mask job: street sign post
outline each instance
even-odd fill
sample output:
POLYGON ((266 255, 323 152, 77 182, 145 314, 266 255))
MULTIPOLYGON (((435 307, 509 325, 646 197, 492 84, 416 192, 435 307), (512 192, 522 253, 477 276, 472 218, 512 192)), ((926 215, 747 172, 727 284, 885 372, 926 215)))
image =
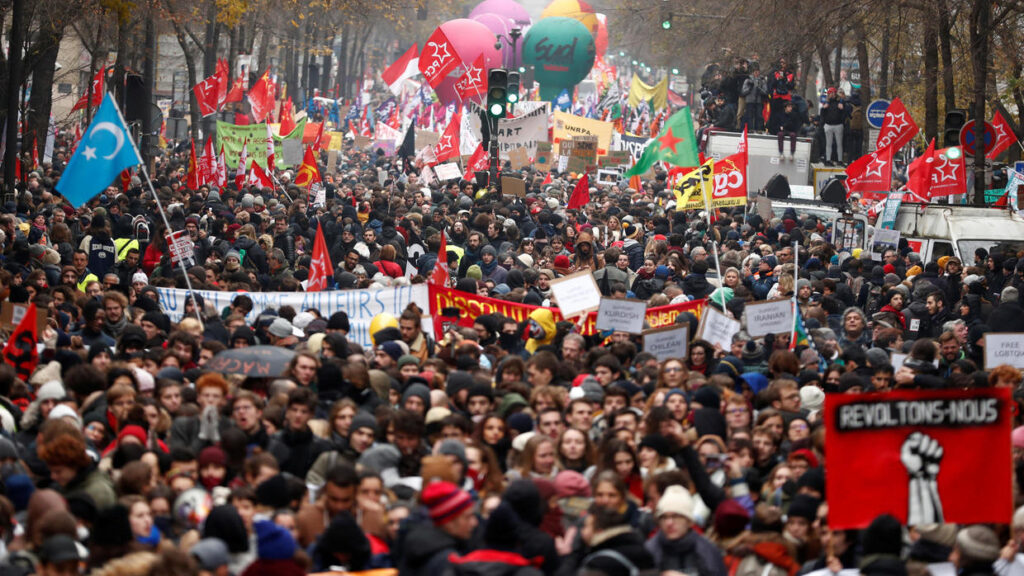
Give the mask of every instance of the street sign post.
POLYGON ((878 99, 871 102, 866 109, 866 119, 870 127, 877 129, 881 129, 884 120, 885 114, 890 104, 890 100, 878 99))
MULTIPOLYGON (((975 156, 975 120, 970 120, 962 126, 960 133, 960 144, 965 154, 971 156, 975 156)), ((997 138, 994 127, 990 123, 985 122, 983 150, 986 155, 995 146, 997 138)))

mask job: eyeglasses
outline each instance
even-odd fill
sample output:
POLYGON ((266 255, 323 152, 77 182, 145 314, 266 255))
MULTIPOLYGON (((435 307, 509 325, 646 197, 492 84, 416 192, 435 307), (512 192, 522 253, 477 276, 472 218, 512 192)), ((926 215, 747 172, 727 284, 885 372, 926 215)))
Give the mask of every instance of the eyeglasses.
POLYGON ((671 367, 666 367, 663 372, 669 373, 673 373, 682 372, 682 367, 678 367, 675 366, 671 367))
POLYGON ((748 411, 744 408, 731 408, 733 409, 729 409, 725 412, 728 414, 744 414, 748 411))

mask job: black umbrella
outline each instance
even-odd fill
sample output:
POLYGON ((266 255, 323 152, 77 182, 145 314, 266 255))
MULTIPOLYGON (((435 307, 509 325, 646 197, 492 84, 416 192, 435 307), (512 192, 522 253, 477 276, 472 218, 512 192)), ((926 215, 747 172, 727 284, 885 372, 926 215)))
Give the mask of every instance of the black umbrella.
POLYGON ((286 370, 289 363, 296 354, 293 350, 280 347, 260 345, 227 350, 220 352, 207 362, 204 369, 216 372, 244 375, 257 378, 275 378, 281 376, 286 370))

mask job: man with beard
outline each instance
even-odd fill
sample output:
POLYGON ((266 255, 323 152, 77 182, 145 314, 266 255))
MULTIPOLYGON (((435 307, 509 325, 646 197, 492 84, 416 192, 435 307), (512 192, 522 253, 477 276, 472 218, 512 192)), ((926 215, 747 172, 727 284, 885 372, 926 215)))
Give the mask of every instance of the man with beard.
POLYGON ((480 263, 482 257, 481 253, 483 242, 483 235, 478 232, 472 232, 468 236, 464 253, 460 261, 458 273, 458 278, 464 278, 470 266, 480 263))

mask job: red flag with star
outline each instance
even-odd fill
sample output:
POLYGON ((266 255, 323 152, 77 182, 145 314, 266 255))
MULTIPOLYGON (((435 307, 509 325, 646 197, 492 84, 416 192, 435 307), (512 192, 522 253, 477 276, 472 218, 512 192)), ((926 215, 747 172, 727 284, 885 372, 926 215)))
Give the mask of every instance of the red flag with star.
POLYGON ((475 61, 469 66, 467 70, 455 83, 455 89, 461 100, 465 102, 486 92, 486 86, 487 82, 484 76, 485 66, 484 54, 482 52, 475 61))
POLYGON ((252 86, 248 94, 248 99, 251 106, 251 112, 253 117, 256 122, 263 122, 272 111, 276 93, 276 88, 269 76, 269 67, 252 86))
POLYGON ((666 121, 661 133, 647 145, 640 158, 632 168, 625 173, 625 177, 644 174, 657 162, 665 162, 671 165, 680 166, 694 166, 700 164, 697 149, 692 117, 689 107, 685 107, 666 121))
POLYGON ((891 147, 894 152, 907 144, 920 130, 899 97, 892 100, 885 114, 876 144, 877 149, 891 147))
POLYGON ((892 172, 893 147, 887 147, 875 151, 860 158, 849 165, 846 169, 847 178, 845 182, 847 189, 847 197, 854 192, 859 192, 869 199, 880 200, 886 197, 891 188, 892 172))
POLYGON ((218 105, 218 96, 219 82, 217 76, 215 75, 206 78, 194 86, 193 89, 201 117, 205 117, 216 113, 218 105))
POLYGON ((439 26, 426 42, 418 60, 418 68, 432 88, 436 89, 445 77, 461 63, 461 61, 452 44, 439 26))
POLYGON ((932 174, 934 167, 934 161, 935 143, 933 138, 930 142, 924 154, 915 159, 908 168, 908 178, 907 189, 915 196, 917 200, 927 202, 930 197, 930 190, 932 183, 932 174))
POLYGON ((933 199, 944 196, 959 194, 965 194, 967 189, 966 170, 964 157, 959 148, 947 148, 934 151, 934 160, 931 166, 931 185, 928 191, 928 198, 933 199), (950 154, 954 149, 955 153, 950 154))
POLYGON ((452 117, 452 118, 439 140, 434 149, 435 156, 438 163, 444 162, 451 158, 459 156, 460 144, 459 138, 461 121, 461 114, 458 110, 452 117))
POLYGON ((329 280, 334 274, 333 267, 325 241, 323 234, 322 227, 318 223, 309 270, 309 275, 306 292, 315 292, 327 289, 329 280))
MULTIPOLYGON (((101 105, 104 94, 104 81, 106 73, 105 66, 96 73, 92 82, 91 107, 95 109, 101 105)), ((72 112, 82 109, 86 109, 88 97, 88 92, 85 92, 78 100, 73 107, 72 112)))
POLYGON ((295 129, 296 124, 293 118, 292 105, 291 97, 289 96, 285 102, 281 104, 280 115, 279 134, 283 137, 291 133, 295 129))
POLYGON ((1015 144, 1018 140, 1012 127, 999 110, 996 110, 991 123, 996 134, 996 141, 993 148, 988 154, 988 158, 993 159, 1005 150, 1015 144))
POLYGON ((463 178, 468 181, 473 179, 476 171, 486 171, 489 166, 489 158, 488 154, 484 149, 482 143, 479 144, 467 163, 466 170, 463 178))
POLYGON ((235 78, 231 85, 230 89, 225 96, 225 103, 241 102, 244 98, 245 84, 245 79, 240 76, 235 78))

